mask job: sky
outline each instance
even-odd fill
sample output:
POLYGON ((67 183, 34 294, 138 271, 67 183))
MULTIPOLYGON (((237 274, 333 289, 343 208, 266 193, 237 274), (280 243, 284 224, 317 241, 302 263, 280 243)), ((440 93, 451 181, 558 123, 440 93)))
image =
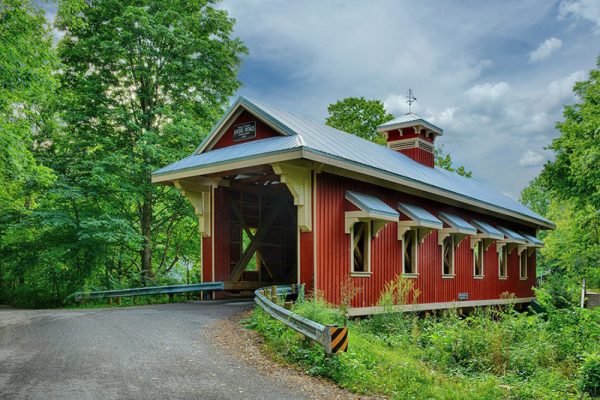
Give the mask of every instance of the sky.
MULTIPOLYGON (((243 59, 239 77, 243 85, 238 94, 255 98, 320 122, 325 122, 328 105, 342 98, 356 96, 382 100, 388 111, 396 116, 407 112, 406 93, 410 87, 417 98, 413 112, 444 130, 444 134, 435 141, 451 154, 456 164, 473 171, 473 177, 494 186, 504 193, 518 200, 520 192, 541 170, 545 162, 552 159, 552 152, 545 149, 559 133, 554 125, 562 119, 562 105, 576 103, 572 90, 574 82, 586 79, 600 53, 600 0, 459 1, 342 0, 223 0, 217 7, 227 10, 236 21, 234 36, 240 37, 250 51, 243 59)), ((54 19, 54 5, 46 3, 45 8, 50 19, 54 19)))
POLYGON ((512 198, 518 198, 521 190, 540 172, 544 163, 553 156, 546 148, 559 133, 554 126, 562 117, 562 106, 578 101, 571 92, 574 82, 586 79, 600 53, 600 0, 547 1, 400 1, 396 0, 344 1, 225 0, 218 6, 227 10, 236 20, 235 34, 248 46, 249 54, 244 57, 239 76, 243 84, 239 93, 303 115, 319 122, 324 122, 329 104, 346 97, 355 96, 382 100, 388 111, 397 116, 407 112, 406 93, 411 87, 417 98, 413 112, 442 128, 445 134, 437 140, 458 164, 473 170, 473 178, 489 183, 512 198))

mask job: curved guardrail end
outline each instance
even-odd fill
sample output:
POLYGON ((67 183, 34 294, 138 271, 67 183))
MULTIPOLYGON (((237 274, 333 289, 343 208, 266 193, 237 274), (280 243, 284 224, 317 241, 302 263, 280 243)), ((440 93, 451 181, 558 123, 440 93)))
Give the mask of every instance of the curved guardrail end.
MULTIPOLYGON (((343 327, 323 325, 294 313, 287 309, 278 305, 266 296, 275 297, 278 295, 289 294, 295 289, 291 286, 273 287, 263 288, 255 290, 255 303, 270 315, 292 329, 320 344, 328 355, 341 353, 347 351, 348 345, 348 326, 343 327)), ((303 292, 303 287, 296 287, 297 292, 303 292)))

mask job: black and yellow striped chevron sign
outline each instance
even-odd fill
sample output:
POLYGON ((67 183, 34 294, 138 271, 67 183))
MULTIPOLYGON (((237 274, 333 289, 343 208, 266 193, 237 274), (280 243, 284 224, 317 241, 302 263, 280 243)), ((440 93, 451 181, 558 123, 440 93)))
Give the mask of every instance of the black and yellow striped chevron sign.
POLYGON ((333 354, 337 353, 346 352, 348 348, 348 326, 344 327, 329 327, 331 340, 331 349, 333 354))

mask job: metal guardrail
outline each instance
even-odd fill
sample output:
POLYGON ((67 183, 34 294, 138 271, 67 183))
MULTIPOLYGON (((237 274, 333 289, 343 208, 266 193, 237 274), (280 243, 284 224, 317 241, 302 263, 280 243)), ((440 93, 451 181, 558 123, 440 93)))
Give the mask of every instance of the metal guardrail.
MULTIPOLYGON (((323 325, 294 313, 276 304, 264 295, 271 292, 271 288, 263 288, 255 291, 255 303, 271 316, 298 332, 323 346, 327 354, 334 354, 347 351, 348 343, 348 327, 340 327, 333 325, 323 325)), ((277 286, 275 291, 277 295, 286 295, 292 293, 292 286, 277 286)))
POLYGON ((113 290, 86 292, 75 292, 66 299, 68 300, 72 298, 78 301, 85 299, 114 298, 133 296, 140 296, 166 294, 170 295, 179 293, 183 293, 205 291, 211 291, 224 290, 224 282, 206 282, 208 283, 203 283, 184 285, 158 286, 136 288, 117 290, 113 290))

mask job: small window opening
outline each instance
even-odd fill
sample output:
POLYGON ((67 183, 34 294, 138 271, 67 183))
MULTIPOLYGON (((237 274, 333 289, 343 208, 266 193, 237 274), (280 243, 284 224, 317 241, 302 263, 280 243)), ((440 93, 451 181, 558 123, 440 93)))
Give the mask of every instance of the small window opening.
POLYGON ((404 234, 403 241, 403 272, 406 274, 417 274, 417 247, 416 230, 409 230, 404 234))
POLYGON ((483 247, 481 241, 477 241, 474 245, 473 249, 474 269, 474 276, 478 276, 479 277, 483 276, 483 254, 484 256, 483 247))
POLYGON ((450 276, 454 275, 454 236, 450 235, 443 239, 442 248, 443 269, 442 271, 443 275, 447 275, 450 276))
POLYGON ((370 223, 364 222, 359 222, 354 224, 352 231, 353 260, 352 267, 352 272, 369 272, 369 260, 370 254, 369 255, 370 236, 370 223))
POLYGON ((527 260, 528 256, 527 254, 527 250, 525 250, 521 253, 520 260, 520 278, 525 280, 528 276, 527 271, 527 260))
POLYGON ((499 276, 499 277, 504 278, 508 277, 507 276, 507 248, 506 246, 502 246, 501 250, 498 254, 499 276))

